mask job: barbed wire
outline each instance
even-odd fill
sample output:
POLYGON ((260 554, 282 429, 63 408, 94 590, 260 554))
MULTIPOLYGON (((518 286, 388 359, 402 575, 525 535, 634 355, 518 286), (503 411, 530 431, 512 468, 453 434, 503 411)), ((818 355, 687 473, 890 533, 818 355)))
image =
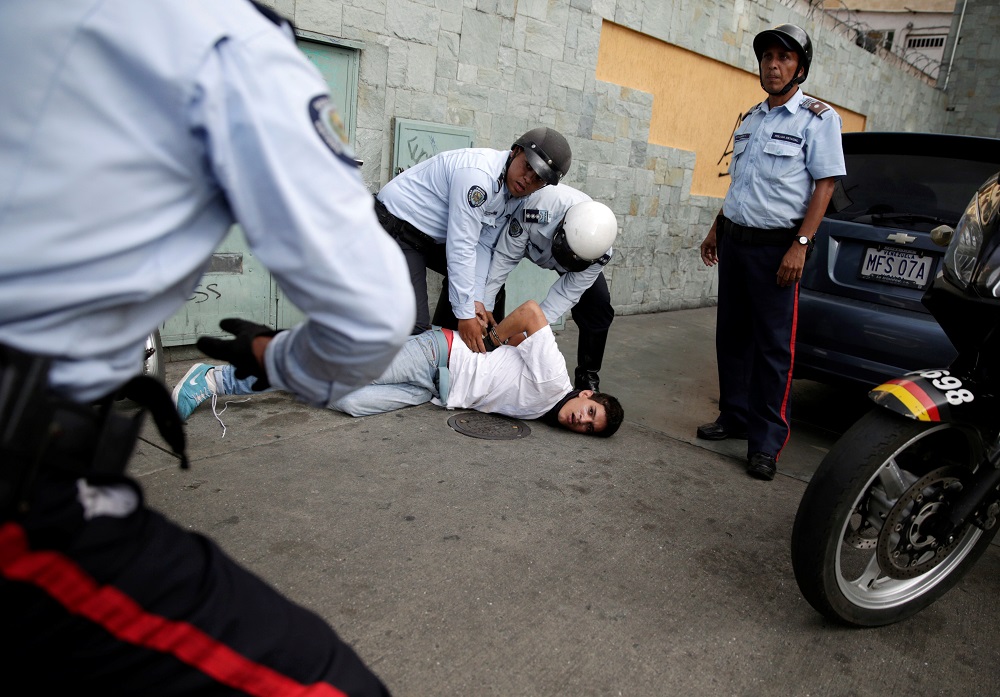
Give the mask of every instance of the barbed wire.
MULTIPOLYGON (((847 38, 863 49, 901 67, 911 66, 917 74, 929 82, 934 82, 937 78, 942 64, 941 60, 935 59, 914 48, 909 48, 900 44, 893 45, 890 50, 885 47, 887 30, 877 30, 859 17, 857 11, 851 9, 841 0, 772 0, 777 4, 802 14, 812 21, 821 22, 837 33, 847 38), (832 9, 827 5, 836 5, 832 9)), ((769 4, 764 0, 750 0, 762 5, 769 4)))
POLYGON ((909 64, 933 80, 937 80, 942 61, 935 59, 916 49, 908 47, 902 41, 895 44, 890 48, 886 48, 887 35, 890 30, 876 29, 858 17, 857 11, 850 9, 843 0, 810 0, 810 13, 820 11, 834 23, 835 30, 853 40, 856 45, 872 53, 884 58, 891 56, 909 64), (830 3, 837 6, 833 9, 829 8, 830 3))

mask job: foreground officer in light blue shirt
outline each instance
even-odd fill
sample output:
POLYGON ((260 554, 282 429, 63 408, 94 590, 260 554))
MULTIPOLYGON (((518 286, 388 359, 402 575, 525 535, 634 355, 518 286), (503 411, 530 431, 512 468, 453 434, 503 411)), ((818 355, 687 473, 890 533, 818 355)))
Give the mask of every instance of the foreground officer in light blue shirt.
POLYGON ((614 313, 606 280, 603 272, 613 255, 612 244, 617 234, 617 221, 612 211, 583 192, 564 184, 557 187, 546 187, 528 197, 523 207, 516 213, 495 247, 485 288, 484 306, 489 313, 488 322, 493 323, 494 300, 511 272, 524 257, 541 268, 555 271, 559 274, 540 305, 550 325, 570 310, 579 330, 577 360, 573 383, 576 389, 599 391, 599 374, 614 313))
POLYGON ((435 312, 434 324, 458 330, 463 342, 473 351, 484 352, 481 321, 482 294, 493 248, 501 231, 522 205, 525 197, 547 185, 557 185, 571 165, 571 150, 565 138, 553 128, 539 127, 526 132, 507 151, 478 148, 469 148, 442 152, 405 170, 387 183, 377 194, 377 210, 383 226, 398 242, 406 258, 417 304, 417 320, 413 332, 420 333, 431 327, 426 286, 426 268, 431 269, 446 276, 446 282, 435 312))
POLYGON ((759 63, 760 83, 769 97, 746 114, 734 137, 734 148, 730 168, 731 182, 721 212, 701 246, 701 258, 708 267, 719 263, 719 293, 716 343, 720 388, 720 413, 716 420, 698 428, 699 439, 748 438, 747 472, 757 479, 772 480, 776 472, 776 462, 790 434, 790 403, 799 282, 811 243, 831 198, 836 179, 846 173, 841 141, 841 119, 830 106, 804 95, 798 86, 807 78, 812 58, 812 42, 802 28, 786 23, 757 34, 752 45, 759 63))
POLYGON ((401 252, 379 224, 320 74, 295 46, 290 28, 244 0, 63 0, 4 0, 0 7, 0 92, 4 104, 0 130, 0 561, 0 671, 5 682, 36 694, 388 694, 382 684, 318 616, 290 602, 225 556, 210 540, 181 529, 144 505, 140 486, 124 474, 138 422, 110 408, 111 396, 122 384, 148 404, 170 446, 183 452, 183 432, 163 386, 129 379, 139 371, 145 337, 187 300, 231 224, 242 224, 252 249, 309 320, 280 334, 250 322, 227 322, 236 339, 211 343, 213 355, 320 406, 381 374, 407 338, 414 319, 414 301, 401 252))

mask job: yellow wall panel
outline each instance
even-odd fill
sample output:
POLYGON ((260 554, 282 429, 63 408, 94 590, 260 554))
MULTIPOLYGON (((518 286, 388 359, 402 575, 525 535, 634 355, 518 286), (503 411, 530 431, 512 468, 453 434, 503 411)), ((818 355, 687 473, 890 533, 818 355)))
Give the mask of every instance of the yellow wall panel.
MULTIPOLYGON (((597 79, 654 94, 649 137, 651 143, 696 152, 696 161, 691 190, 692 195, 724 196, 729 182, 727 173, 733 135, 742 114, 765 97, 756 75, 609 22, 604 21, 602 29, 596 75, 597 79)), ((829 102, 842 117, 845 131, 864 131, 865 117, 829 102)))

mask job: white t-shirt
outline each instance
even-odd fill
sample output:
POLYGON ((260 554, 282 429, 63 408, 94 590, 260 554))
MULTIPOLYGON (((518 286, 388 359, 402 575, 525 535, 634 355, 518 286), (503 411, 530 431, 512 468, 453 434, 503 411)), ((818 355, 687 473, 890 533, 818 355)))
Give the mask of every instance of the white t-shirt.
POLYGON ((573 389, 564 358, 557 345, 551 327, 547 326, 533 334, 517 346, 501 346, 489 353, 474 353, 457 336, 452 346, 449 364, 451 383, 446 408, 465 408, 519 418, 532 419, 541 417, 573 389))

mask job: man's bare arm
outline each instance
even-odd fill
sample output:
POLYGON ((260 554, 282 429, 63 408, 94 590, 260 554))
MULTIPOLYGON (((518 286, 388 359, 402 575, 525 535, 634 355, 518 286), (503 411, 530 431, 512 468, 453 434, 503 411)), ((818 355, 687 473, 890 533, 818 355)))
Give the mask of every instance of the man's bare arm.
POLYGON ((537 302, 529 300, 518 307, 496 326, 496 333, 501 343, 506 342, 516 346, 520 341, 543 328, 548 324, 544 314, 537 302))

